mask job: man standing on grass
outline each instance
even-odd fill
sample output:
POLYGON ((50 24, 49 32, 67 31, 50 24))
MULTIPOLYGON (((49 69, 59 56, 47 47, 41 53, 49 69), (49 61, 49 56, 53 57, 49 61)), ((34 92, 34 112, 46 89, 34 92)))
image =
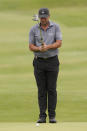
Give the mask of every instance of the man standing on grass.
POLYGON ((59 52, 58 48, 60 48, 62 43, 62 36, 59 25, 49 20, 50 16, 50 14, 48 8, 41 8, 38 13, 38 14, 40 21, 40 25, 38 24, 32 27, 29 33, 29 49, 34 52, 34 61, 33 59, 34 73, 38 89, 38 100, 40 112, 39 117, 39 121, 38 119, 37 123, 46 123, 46 116, 47 118, 46 110, 48 106, 49 123, 55 123, 57 122, 55 118, 56 115, 55 110, 56 110, 57 96, 56 86, 59 69, 59 63, 58 56, 59 52), (43 38, 43 43, 41 43, 41 33, 43 38))

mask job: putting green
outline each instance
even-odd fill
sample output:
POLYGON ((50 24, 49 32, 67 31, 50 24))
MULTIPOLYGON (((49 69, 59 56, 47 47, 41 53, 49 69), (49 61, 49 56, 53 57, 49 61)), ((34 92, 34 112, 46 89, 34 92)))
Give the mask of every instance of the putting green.
POLYGON ((81 122, 77 123, 79 122, 73 123, 74 122, 68 123, 64 122, 66 123, 48 124, 50 123, 43 124, 39 124, 39 126, 36 126, 36 123, 0 123, 0 131, 45 131, 43 130, 48 131, 87 131, 87 123, 83 123, 81 122))

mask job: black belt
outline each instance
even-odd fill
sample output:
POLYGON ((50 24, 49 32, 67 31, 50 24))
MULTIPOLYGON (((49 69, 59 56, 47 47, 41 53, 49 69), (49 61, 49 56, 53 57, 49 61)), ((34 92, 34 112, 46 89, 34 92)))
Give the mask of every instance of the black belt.
POLYGON ((35 55, 35 59, 39 59, 44 60, 52 59, 57 57, 57 54, 56 56, 48 57, 49 58, 44 58, 36 56, 35 55))

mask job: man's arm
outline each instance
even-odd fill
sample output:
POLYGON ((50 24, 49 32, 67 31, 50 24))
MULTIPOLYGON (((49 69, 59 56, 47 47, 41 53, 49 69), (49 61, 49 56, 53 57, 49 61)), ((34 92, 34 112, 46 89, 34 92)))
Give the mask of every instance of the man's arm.
POLYGON ((62 44, 62 40, 56 40, 56 42, 52 44, 47 45, 44 43, 43 45, 40 49, 40 51, 44 52, 45 51, 50 50, 48 49, 53 49, 60 48, 62 44))
POLYGON ((53 49, 60 48, 62 44, 62 40, 56 40, 56 42, 52 44, 47 45, 48 50, 49 49, 53 49))
POLYGON ((53 49, 60 48, 62 44, 62 40, 56 40, 56 42, 52 44, 47 45, 44 43, 43 42, 43 46, 40 46, 38 47, 33 44, 29 44, 29 49, 32 51, 42 51, 43 52, 48 50, 49 49, 53 49))
POLYGON ((33 44, 29 44, 29 49, 32 51, 40 51, 41 50, 41 46, 38 47, 33 44))

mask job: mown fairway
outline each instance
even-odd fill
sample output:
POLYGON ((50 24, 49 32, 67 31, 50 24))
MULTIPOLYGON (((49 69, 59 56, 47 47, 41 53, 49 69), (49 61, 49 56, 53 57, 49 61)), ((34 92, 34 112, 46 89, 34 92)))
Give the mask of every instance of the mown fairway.
MULTIPOLYGON (((15 10, 11 10, 6 11, 1 8, 0 15, 0 122, 36 122, 38 116, 37 93, 37 89, 33 73, 32 61, 33 59, 33 53, 28 50, 28 34, 31 27, 35 24, 32 20, 32 15, 36 13, 38 9, 28 10, 24 11, 24 10, 19 11, 15 10)), ((62 7, 50 8, 51 14, 51 20, 56 22, 60 24, 63 35, 63 44, 61 50, 60 48, 60 53, 59 57, 60 61, 60 70, 58 82, 58 102, 56 111, 57 113, 57 120, 60 122, 87 122, 87 7, 76 7, 72 6, 74 7, 68 8, 62 7)), ((4 129, 1 131, 5 131, 4 129)))

